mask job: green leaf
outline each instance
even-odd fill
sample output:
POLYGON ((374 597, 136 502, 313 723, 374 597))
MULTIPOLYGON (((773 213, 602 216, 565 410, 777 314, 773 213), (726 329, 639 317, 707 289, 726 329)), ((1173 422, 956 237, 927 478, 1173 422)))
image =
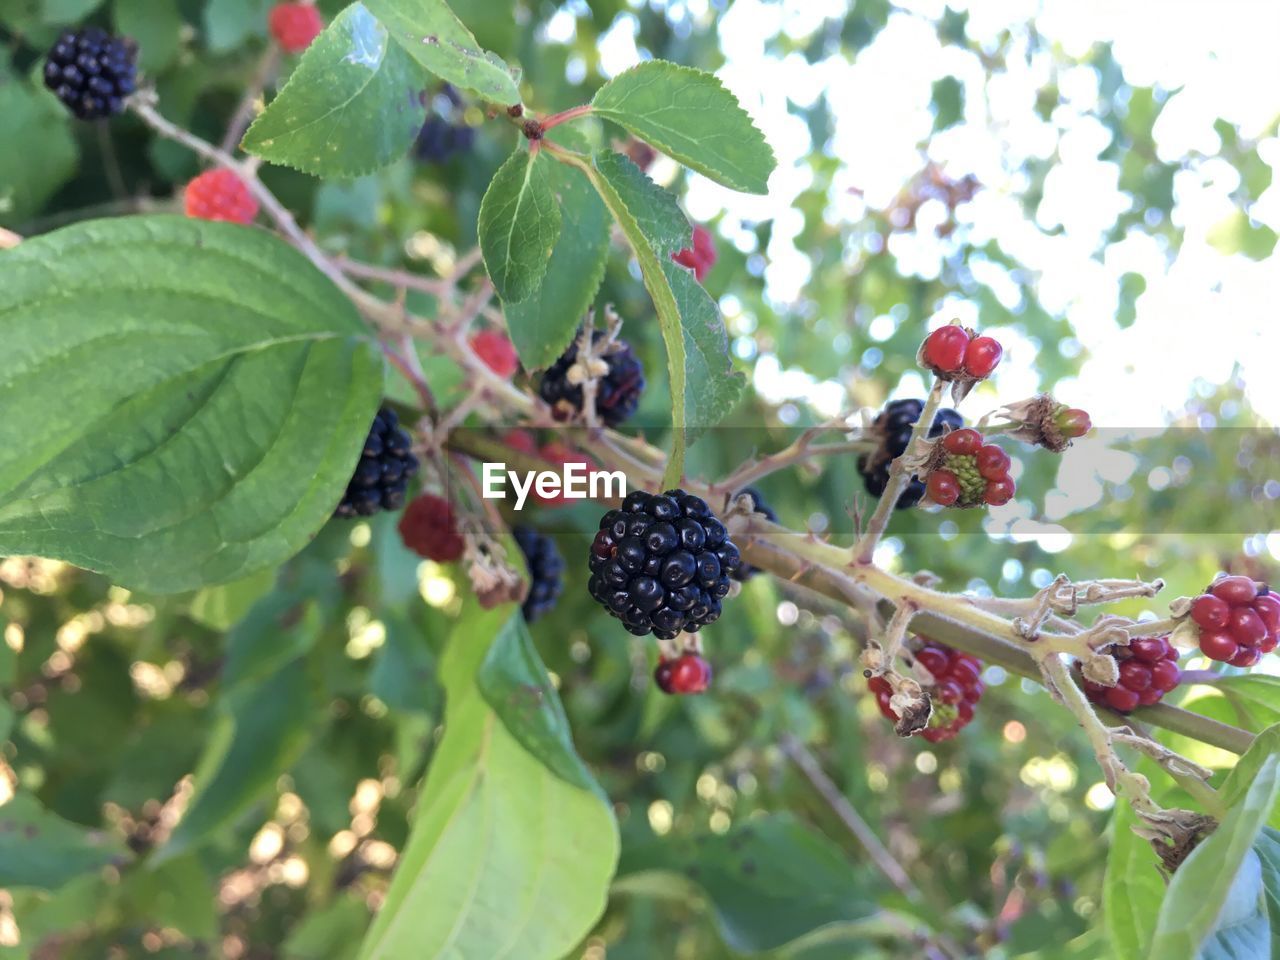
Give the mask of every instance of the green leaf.
POLYGON ((274 5, 275 0, 207 0, 203 13, 206 44, 213 53, 224 53, 238 47, 251 36, 265 36, 269 9, 274 5))
POLYGON ((753 953, 776 949, 831 924, 856 922, 874 914, 875 906, 858 880, 859 875, 825 837, 786 814, 776 814, 743 822, 724 834, 699 835, 696 843, 661 841, 628 852, 624 867, 627 871, 614 888, 631 892, 678 891, 692 882, 704 891, 725 943, 735 951, 753 953), (648 874, 655 883, 638 884, 648 874))
POLYGON ((216 631, 225 632, 242 619, 258 600, 270 592, 275 583, 276 571, 265 569, 245 578, 225 584, 204 588, 193 598, 188 614, 192 619, 216 631))
POLYGON ((155 870, 138 870, 129 872, 122 891, 133 917, 149 926, 175 928, 189 938, 197 940, 211 940, 218 932, 218 917, 215 900, 209 896, 210 885, 217 881, 203 866, 197 856, 190 855, 165 863, 155 870))
POLYGON ((224 695, 220 703, 221 713, 195 773, 195 797, 165 846, 150 861, 157 865, 202 846, 217 831, 234 823, 274 789, 277 779, 302 753, 310 733, 310 695, 305 672, 300 663, 292 661, 266 680, 224 695))
POLYGON ((604 276, 609 246, 609 213, 589 182, 573 168, 559 163, 548 165, 547 178, 562 220, 562 227, 540 285, 532 294, 521 302, 505 304, 504 312, 509 333, 526 370, 537 370, 549 366, 567 349, 598 291, 604 276))
POLYGON ((154 74, 167 66, 177 54, 181 44, 180 37, 184 24, 178 4, 158 4, 151 0, 114 0, 114 19, 118 33, 131 37, 138 43, 138 64, 146 72, 154 74))
POLYGON ((592 102, 595 113, 609 119, 698 172, 732 189, 759 194, 767 193, 767 180, 777 165, 771 148, 734 96, 711 73, 658 60, 644 62, 609 81, 596 94, 592 102))
POLYGON ((34 887, 53 890, 82 874, 97 870, 109 864, 122 865, 128 860, 128 853, 119 840, 104 833, 69 822, 45 810, 35 797, 20 791, 0 809, 0 887, 34 887))
POLYGON ((31 90, 26 83, 8 79, 0 72, 0 143, 23 143, 23 149, 0 149, 0 224, 19 226, 40 211, 47 200, 75 171, 78 154, 76 142, 69 129, 70 117, 54 99, 31 90))
POLYGON ((1229 255, 1241 253, 1254 260, 1263 260, 1268 258, 1276 247, 1277 233, 1265 224, 1254 223, 1244 211, 1237 210, 1209 230, 1206 238, 1210 245, 1222 253, 1229 255))
MULTIPOLYGON (((525 748, 483 696, 475 680, 494 642, 513 630, 508 621, 521 615, 510 606, 482 612, 472 603, 456 626, 442 660, 442 678, 448 695, 445 730, 420 793, 415 822, 384 903, 360 952, 361 960, 423 960, 448 957, 482 957, 486 960, 554 960, 567 954, 590 929, 603 910, 618 851, 617 832, 610 807, 598 792, 566 781, 525 748)), ((536 664, 537 683, 529 693, 546 710, 559 713, 554 690, 547 691, 545 672, 536 664)))
MULTIPOLYGON (((1269 727, 1257 736, 1248 750, 1238 761, 1236 765, 1228 774, 1219 789, 1220 799, 1227 808, 1235 807, 1242 802, 1263 764, 1269 759, 1280 755, 1280 723, 1269 727)), ((1280 802, 1268 816, 1268 825, 1280 829, 1280 802)))
POLYGON ((86 17, 101 5, 102 0, 42 0, 43 12, 45 22, 58 24, 76 22, 86 17))
POLYGON ((682 474, 686 447, 704 430, 718 421, 739 397, 746 381, 734 371, 728 354, 727 335, 717 306, 686 270, 671 262, 671 256, 690 243, 691 231, 673 196, 646 177, 632 161, 607 150, 595 155, 588 175, 630 244, 638 262, 645 285, 654 303, 667 351, 675 442, 662 482, 667 488, 678 484, 682 474))
POLYGON ((283 957, 287 960, 349 960, 356 956, 363 935, 369 923, 369 909, 362 898, 341 894, 337 899, 306 914, 291 931, 283 946, 283 957))
POLYGON ((546 168, 549 162, 537 153, 520 146, 499 169, 492 179, 481 203, 478 222, 479 243, 489 275, 499 296, 506 302, 519 302, 531 296, 539 288, 561 228, 561 213, 552 190, 546 168))
POLYGON ((1126 802, 1116 806, 1110 825, 1110 841, 1103 892, 1103 919, 1113 955, 1119 957, 1142 957, 1153 935, 1161 902, 1165 894, 1165 883, 1157 869, 1157 858, 1150 844, 1132 831, 1138 820, 1126 802))
POLYGON ((1151 960, 1192 957, 1214 930, 1245 920, 1256 906, 1251 900, 1252 874, 1258 870, 1257 858, 1250 850, 1274 807, 1280 788, 1280 757, 1270 755, 1259 767, 1256 775, 1240 802, 1230 810, 1213 833, 1199 844, 1175 872, 1162 905, 1148 955, 1151 960))
POLYGON ((963 118, 965 97, 965 89, 962 82, 955 76, 948 75, 942 77, 933 83, 931 97, 934 113, 933 131, 939 131, 954 125, 963 118))
POLYGON ((366 4, 376 17, 386 25, 392 37, 420 64, 437 77, 501 106, 510 107, 521 103, 518 85, 510 67, 495 55, 482 51, 470 31, 461 23, 443 0, 367 0, 366 4))
POLYGON ((353 468, 378 405, 384 377, 382 362, 349 301, 299 253, 265 232, 223 223, 159 216, 87 222, 29 241, 0 256, 0 410, 0 554, 38 554, 96 570, 129 587, 163 594, 238 579, 281 562, 304 546, 326 522, 353 468))
POLYGON ((1259 732, 1280 722, 1280 677, 1263 674, 1249 674, 1225 678, 1215 683, 1213 689, 1226 699, 1236 716, 1235 722, 1249 730, 1259 732))
POLYGON ((427 111, 423 93, 431 78, 399 45, 391 42, 385 27, 359 2, 345 9, 307 49, 285 86, 249 129, 242 144, 245 150, 272 162, 287 165, 317 176, 358 177, 403 158, 423 124, 427 111))

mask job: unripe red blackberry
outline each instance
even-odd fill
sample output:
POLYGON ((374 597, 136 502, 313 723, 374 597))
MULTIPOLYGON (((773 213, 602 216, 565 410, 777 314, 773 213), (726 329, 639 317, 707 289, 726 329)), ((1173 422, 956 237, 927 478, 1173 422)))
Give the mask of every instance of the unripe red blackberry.
POLYGON ((660 639, 673 640, 683 631, 694 632, 720 618, 722 600, 730 590, 729 576, 740 564, 740 555, 724 527, 702 499, 677 489, 658 495, 636 490, 626 497, 621 508, 606 512, 590 549, 588 593, 636 636, 652 633, 660 639))
POLYGON ((552 538, 530 527, 516 526, 512 533, 525 558, 530 578, 529 590, 521 608, 526 622, 533 622, 553 609, 563 587, 562 579, 565 566, 564 561, 552 538))
POLYGON ((184 209, 188 217, 217 221, 224 221, 246 225, 251 224, 257 215, 259 208, 258 202, 243 180, 231 170, 224 168, 215 168, 202 173, 189 182, 184 192, 184 209))
POLYGON ((1181 674, 1178 665, 1179 655, 1166 636, 1133 640, 1128 646, 1115 647, 1110 654, 1117 662, 1118 682, 1112 688, 1081 677, 1081 687, 1091 702, 1107 706, 1120 713, 1128 713, 1140 706, 1152 706, 1179 685, 1181 674))
POLYGON ((697 653, 687 652, 673 659, 661 658, 654 672, 655 683, 663 693, 671 695, 700 694, 708 689, 712 675, 711 665, 697 653))
POLYGON ((1215 581, 1206 592, 1193 600, 1189 612, 1190 619, 1198 628, 1200 649, 1208 658, 1240 667, 1251 667, 1259 661, 1262 655, 1275 650, 1280 638, 1280 596, 1271 591, 1267 585, 1242 576, 1226 576, 1215 581))
POLYGON ((63 33, 48 52, 43 73, 45 86, 80 120, 96 120, 118 115, 123 111, 125 99, 136 90, 136 65, 137 49, 133 40, 111 36, 99 29, 90 27, 82 30, 69 30, 63 33))
POLYGON ((998 341, 988 336, 974 336, 972 332, 954 323, 934 330, 925 338, 918 352, 919 361, 941 379, 974 381, 984 379, 992 373, 1002 358, 1003 350, 998 341))
POLYGON ((509 379, 515 375, 519 368, 519 360, 513 344, 506 334, 498 330, 486 329, 472 335, 469 341, 470 347, 492 372, 505 379, 509 379))
POLYGON ((1008 502, 1014 496, 1015 486, 1008 473, 1012 462, 1002 449, 992 444, 982 445, 982 435, 972 429, 961 429, 946 435, 939 444, 941 457, 925 479, 931 501, 943 506, 972 507, 984 504, 998 506, 1008 502))
MULTIPOLYGON (((601 420, 609 426, 619 426, 635 413, 645 386, 643 366, 625 341, 615 340, 608 353, 601 357, 607 367, 607 372, 597 380, 595 406, 601 420)), ((578 345, 576 337, 568 350, 544 373, 539 383, 539 395, 550 407, 557 420, 567 420, 581 413, 583 406, 582 382, 572 382, 569 373, 578 361, 578 345)), ((605 336, 604 331, 595 331, 592 343, 599 343, 605 336)))
POLYGON ((456 561, 463 555, 465 543, 458 531, 456 516, 450 501, 433 494, 422 494, 411 501, 399 521, 398 528, 405 546, 422 556, 438 563, 448 563, 456 561))
MULTIPOLYGON (((933 704, 928 726, 918 732, 926 741, 935 743, 951 739, 973 720, 976 705, 980 700, 985 688, 981 678, 981 662, 976 658, 939 643, 921 638, 914 658, 933 678, 933 684, 921 684, 933 704)), ((882 677, 871 677, 868 682, 869 689, 876 696, 877 706, 884 717, 895 723, 900 719, 891 706, 892 686, 882 677)))
POLYGON ((297 2, 289 2, 276 4, 268 14, 268 23, 271 34, 282 49, 288 53, 299 53, 306 49, 324 29, 324 21, 318 9, 313 4, 297 2))
POLYGON ((698 225, 693 228, 691 246, 672 255, 672 259, 680 265, 693 270, 699 283, 703 282, 718 259, 718 254, 713 236, 705 227, 698 225))
POLYGON ((408 433, 399 427, 397 415, 389 408, 383 408, 376 416, 353 476, 335 512, 336 517, 370 516, 382 510, 399 510, 404 504, 409 480, 418 470, 419 462, 411 452, 411 439, 408 433))
MULTIPOLYGON (((858 459, 857 467, 868 493, 877 498, 883 494, 888 484, 890 463, 904 452, 910 441, 914 425, 919 419, 923 410, 923 401, 916 399, 892 401, 873 421, 872 435, 879 440, 879 449, 858 459)), ((963 427, 963 420, 957 411, 947 408, 939 409, 929 432, 929 438, 937 438, 946 429, 957 430, 963 427)), ((925 494, 925 483, 914 477, 895 505, 895 509, 907 509, 916 505, 925 494)))

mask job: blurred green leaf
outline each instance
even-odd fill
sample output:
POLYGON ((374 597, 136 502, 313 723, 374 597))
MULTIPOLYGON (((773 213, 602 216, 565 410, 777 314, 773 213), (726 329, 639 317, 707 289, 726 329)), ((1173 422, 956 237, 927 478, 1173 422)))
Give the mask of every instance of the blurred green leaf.
POLYGON ((217 53, 223 53, 238 47, 249 37, 266 35, 267 29, 267 15, 276 0, 206 0, 203 14, 205 30, 205 41, 210 50, 217 53))
POLYGON ((173 929, 194 940, 211 940, 218 933, 219 919, 216 900, 208 895, 216 880, 195 855, 188 855, 165 863, 153 870, 144 869, 130 872, 124 882, 123 898, 134 917, 148 925, 173 929))
POLYGON ((1268 258, 1276 247, 1277 233, 1266 225, 1254 223, 1244 211, 1237 210, 1210 229, 1207 236, 1208 243, 1222 253, 1227 255, 1242 253, 1253 260, 1262 260, 1268 258))
POLYGON ((105 573, 124 585, 164 593, 234 580, 279 563, 300 549, 330 516, 360 452, 381 393, 382 364, 350 302, 295 250, 269 234, 235 225, 159 215, 87 222, 36 238, 0 256, 0 310, 5 316, 6 349, 0 359, 0 403, 7 412, 0 433, 0 551, 60 558, 105 573), (67 376, 75 377, 76 391, 64 390, 67 376))
POLYGON ((154 74, 167 67, 177 54, 181 44, 181 32, 184 24, 179 6, 175 4, 156 3, 152 0, 114 0, 113 13, 117 32, 136 40, 138 47, 138 64, 143 71, 154 74))
POLYGON ((474 37, 443 0, 368 0, 366 5, 388 29, 393 39, 431 73, 461 89, 468 90, 500 106, 508 107, 522 103, 518 85, 509 68, 501 59, 480 49, 474 37))
POLYGON ((264 569, 245 578, 229 583, 201 589, 192 600, 189 612, 191 618, 213 630, 226 631, 243 618, 254 604, 271 590, 275 582, 276 570, 264 569))
MULTIPOLYGON (((618 839, 611 809, 596 791, 568 783, 528 752, 483 698, 475 680, 491 646, 518 611, 509 606, 483 612, 471 605, 457 624, 441 665, 447 697, 446 732, 438 747, 422 790, 413 829, 382 907, 359 955, 365 960, 408 960, 444 956, 551 960, 562 956, 581 940, 604 909, 607 886, 617 858, 618 839), (495 904, 501 904, 501 922, 495 922, 495 904)), ((545 675, 534 692, 545 688, 545 675)), ((544 701, 543 710, 559 709, 544 701)))
POLYGON ((561 212, 551 188, 547 167, 550 162, 540 153, 534 153, 521 144, 495 174, 481 204, 478 225, 479 241, 489 275, 499 296, 506 302, 519 302, 531 296, 538 288, 546 271, 548 261, 561 231, 561 212))
POLYGON ((649 60, 623 72, 601 87, 592 100, 593 113, 611 120, 691 168, 732 189, 759 194, 767 193, 767 182, 776 165, 772 149, 737 100, 713 74, 661 60, 649 60))
POLYGON ((1129 804, 1121 802, 1116 805, 1109 828, 1110 836, 1103 893, 1103 920, 1112 951, 1116 957, 1142 957, 1154 933, 1161 903, 1165 894, 1165 882, 1158 869, 1158 859, 1149 842, 1134 833, 1133 828, 1138 822, 1129 804))
POLYGON ((339 896, 331 902, 310 912, 290 933, 283 946, 283 957, 287 960, 353 960, 356 956, 364 933, 370 922, 370 913, 366 903, 353 896, 339 896))
POLYGON ((933 83, 931 97, 934 113, 934 130, 939 131, 954 125, 963 119, 965 99, 965 89, 959 78, 949 75, 941 78, 933 83))
POLYGON ((70 117, 54 99, 0 73, 0 142, 11 143, 24 142, 23 149, 0 149, 0 224, 19 226, 40 210, 44 203, 74 173, 79 150, 69 129, 70 117))
POLYGON ((347 7, 306 50, 289 81, 248 130, 242 143, 245 150, 271 162, 282 164, 319 176, 348 178, 367 174, 404 156, 422 127, 427 112, 425 91, 431 77, 397 44, 390 41, 386 28, 359 2, 347 7))
POLYGON ((0 810, 0 887, 35 887, 54 890, 76 877, 110 864, 123 865, 130 857, 118 838, 67 821, 45 810, 36 798, 24 792, 18 792, 0 810))

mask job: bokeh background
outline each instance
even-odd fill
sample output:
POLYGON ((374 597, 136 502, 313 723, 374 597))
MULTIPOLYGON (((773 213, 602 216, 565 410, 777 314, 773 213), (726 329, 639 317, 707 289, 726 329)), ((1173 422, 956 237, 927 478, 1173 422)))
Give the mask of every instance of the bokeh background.
MULTIPOLYGON (((1127 615, 1163 615, 1165 598, 1195 594, 1219 569, 1273 578, 1280 559, 1280 377, 1276 377, 1280 142, 1280 6, 1270 3, 809 0, 709 2, 462 0, 453 5, 486 46, 523 66, 535 109, 550 112, 583 102, 601 82, 647 56, 713 69, 756 118, 781 160, 768 197, 741 197, 659 159, 651 169, 716 236, 721 258, 706 283, 726 315, 734 354, 755 387, 747 403, 693 452, 693 468, 713 477, 832 414, 925 392, 913 358, 924 329, 958 318, 999 336, 1005 362, 965 403, 969 417, 1043 390, 1090 411, 1100 430, 1058 459, 1040 450, 1017 454, 1017 500, 984 514, 898 516, 878 559, 902 570, 931 569, 950 588, 1018 597, 1065 574, 1166 579, 1164 598, 1120 606, 1127 615)), ((592 607, 579 565, 597 511, 579 505, 532 521, 556 530, 573 569, 559 609, 532 630, 563 697, 579 751, 616 805, 625 851, 607 914, 575 957, 919 957, 958 941, 988 957, 1107 957, 1102 882, 1111 843, 1111 798, 1075 725, 1038 688, 992 671, 977 720, 952 744, 901 743, 878 715, 855 665, 860 626, 844 612, 759 576, 705 636, 717 673, 713 695, 674 701, 658 696, 647 679, 654 653, 592 607), (809 748, 926 897, 914 907, 887 883, 782 748, 787 736, 809 748), (746 867, 734 838, 767 813, 746 867)), ((349 957, 386 888, 443 715, 434 669, 460 603, 456 573, 409 556, 386 519, 330 527, 282 572, 180 598, 138 596, 62 564, 13 557, 0 561, 0 800, 35 798, 46 813, 146 850, 164 839, 190 795, 190 774, 236 714, 220 683, 228 646, 273 638, 249 606, 322 591, 307 657, 309 696, 268 721, 274 750, 251 755, 237 814, 207 847, 156 870, 73 871, 50 891, 0 891, 0 957, 349 957)), ((30 236, 85 217, 171 208, 197 162, 126 117, 106 129, 72 126, 38 83, 38 58, 64 24, 92 21, 134 33, 166 114, 216 143, 267 48, 263 0, 0 0, 0 224, 30 236)), ((375 262, 442 271, 471 246, 482 189, 512 145, 512 129, 441 93, 435 123, 475 128, 455 155, 413 156, 369 178, 327 183, 275 168, 263 176, 328 249, 375 262)), ((789 526, 841 532, 861 487, 852 459, 766 479, 761 490, 789 526)), ((658 430, 667 415, 660 336, 635 270, 615 254, 601 299, 615 305, 652 375, 640 420, 658 430)), ((1179 692, 1183 702, 1251 726, 1278 717, 1200 689, 1179 692)), ((1194 759, 1223 766, 1226 754, 1175 739, 1194 759)), ((430 368, 448 398, 450 370, 430 368)))

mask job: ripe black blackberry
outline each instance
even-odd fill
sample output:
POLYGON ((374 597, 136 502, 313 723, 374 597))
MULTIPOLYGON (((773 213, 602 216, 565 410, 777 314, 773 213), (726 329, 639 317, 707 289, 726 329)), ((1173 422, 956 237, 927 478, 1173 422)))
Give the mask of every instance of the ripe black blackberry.
POLYGON ((338 519, 374 515, 380 510, 396 510, 404 505, 409 479, 418 471, 419 461, 410 451, 412 443, 409 434, 398 425, 397 415, 390 408, 382 408, 376 416, 352 478, 334 514, 338 519))
MULTIPOLYGON (((879 438, 880 446, 874 453, 861 455, 858 462, 858 468, 868 492, 878 499, 884 492, 888 484, 890 462, 904 452, 910 441, 914 425, 920 417, 924 404, 919 399, 906 399, 890 402, 873 422, 873 435, 879 438)), ((947 428, 954 430, 961 429, 965 422, 955 409, 943 408, 937 411, 928 436, 935 439, 947 428)), ((914 476, 896 504, 896 509, 907 509, 916 505, 924 496, 925 484, 914 476)))
POLYGON ((518 526, 513 529, 513 536, 525 557, 530 577, 529 591, 522 606, 522 612, 527 622, 532 622, 547 613, 554 607, 563 587, 562 576, 565 566, 564 561, 552 538, 528 527, 518 526))
POLYGON ((413 152, 417 160, 424 163, 444 163, 459 154, 469 151, 475 143, 475 128, 465 124, 456 124, 440 116, 433 114, 427 118, 415 141, 413 152))
POLYGON ((136 88, 136 46, 132 39, 113 37, 96 27, 64 32, 54 44, 48 53, 44 69, 44 83, 76 117, 82 120, 95 120, 117 115, 124 110, 124 101, 136 88))
POLYGON ((658 495, 636 490, 626 497, 621 508, 605 513, 591 548, 589 592, 610 614, 621 621, 629 632, 642 637, 651 632, 660 639, 673 640, 683 631, 695 632, 720 617, 722 600, 730 590, 729 577, 741 562, 738 549, 727 536, 727 531, 702 499, 677 488, 658 495))
MULTIPOLYGON (((778 518, 775 512, 763 499, 758 490, 749 487, 742 490, 740 495, 744 495, 750 498, 755 512, 763 515, 771 522, 777 522, 778 518)), ((741 561, 736 570, 730 574, 733 579, 744 582, 756 574, 759 570, 745 561, 741 561)))
MULTIPOLYGON (((601 420, 609 426, 618 426, 634 414, 645 386, 644 368, 626 341, 616 340, 608 353, 601 357, 609 367, 607 373, 597 381, 596 408, 601 420)), ((568 373, 577 361, 578 345, 576 337, 568 350, 544 373, 539 384, 539 393, 542 399, 551 406, 553 414, 558 420, 567 420, 583 410, 582 385, 569 383, 568 373)), ((598 343, 606 334, 597 330, 593 335, 593 343, 598 343)))

